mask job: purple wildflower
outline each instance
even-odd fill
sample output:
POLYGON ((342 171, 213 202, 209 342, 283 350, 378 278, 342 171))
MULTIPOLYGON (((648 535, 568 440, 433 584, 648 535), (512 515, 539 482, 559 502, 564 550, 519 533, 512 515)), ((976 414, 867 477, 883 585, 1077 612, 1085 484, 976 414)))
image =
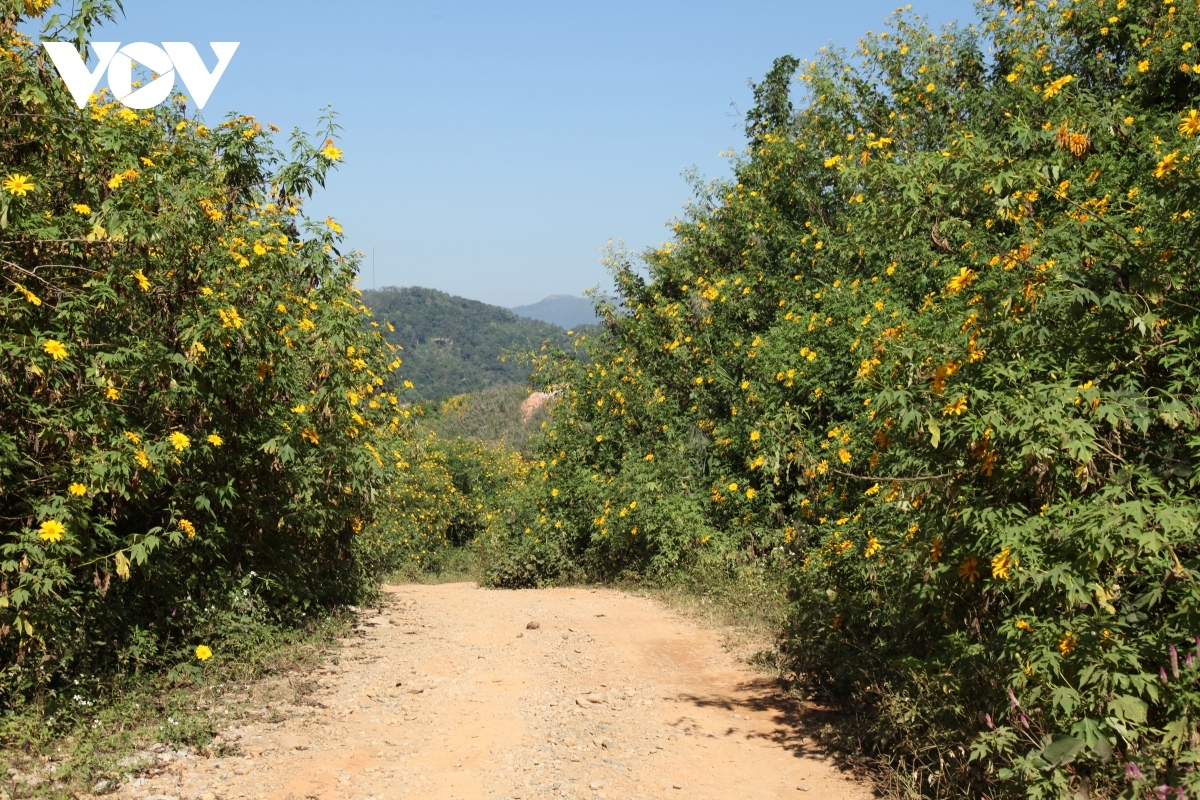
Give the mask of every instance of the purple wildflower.
POLYGON ((1171 645, 1169 648, 1169 654, 1173 677, 1177 679, 1179 678, 1179 673, 1178 654, 1175 646, 1171 645))
POLYGON ((989 730, 994 729, 994 725, 993 720, 990 713, 985 713, 985 721, 989 730))
POLYGON ((1164 667, 1160 667, 1160 678, 1163 683, 1166 684, 1168 683, 1168 678, 1164 667))
POLYGON ((1011 688, 1006 691, 1008 691, 1008 695, 1010 699, 1010 708, 1019 708, 1020 706, 1015 694, 1011 688))
POLYGON ((1125 766, 1125 773, 1127 778, 1131 780, 1139 780, 1143 778, 1143 774, 1137 764, 1133 762, 1127 762, 1125 766))

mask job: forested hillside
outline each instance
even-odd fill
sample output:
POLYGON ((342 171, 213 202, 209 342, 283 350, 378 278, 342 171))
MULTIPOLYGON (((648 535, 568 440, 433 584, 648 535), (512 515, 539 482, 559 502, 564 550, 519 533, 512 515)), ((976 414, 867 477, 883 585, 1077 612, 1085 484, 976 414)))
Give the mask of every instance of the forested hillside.
POLYGON ((363 291, 363 301, 375 314, 389 342, 403 347, 403 376, 414 384, 412 396, 423 399, 440 399, 505 383, 526 384, 530 367, 528 359, 504 358, 505 354, 526 354, 538 350, 548 341, 559 347, 567 342, 566 331, 552 324, 520 317, 506 309, 420 287, 386 287, 378 291, 363 291))

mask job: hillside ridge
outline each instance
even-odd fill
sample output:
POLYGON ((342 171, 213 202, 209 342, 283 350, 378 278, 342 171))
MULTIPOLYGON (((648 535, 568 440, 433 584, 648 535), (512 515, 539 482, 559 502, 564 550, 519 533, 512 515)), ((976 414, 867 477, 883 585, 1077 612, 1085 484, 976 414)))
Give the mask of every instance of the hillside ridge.
POLYGON ((519 354, 537 351, 547 340, 564 347, 567 343, 566 330, 553 324, 520 316, 509 309, 423 287, 383 287, 376 290, 362 290, 363 303, 371 310, 389 342, 403 347, 401 375, 415 385, 414 394, 417 399, 434 400, 502 384, 527 382, 528 368, 519 354), (386 329, 389 322, 395 330, 386 329))

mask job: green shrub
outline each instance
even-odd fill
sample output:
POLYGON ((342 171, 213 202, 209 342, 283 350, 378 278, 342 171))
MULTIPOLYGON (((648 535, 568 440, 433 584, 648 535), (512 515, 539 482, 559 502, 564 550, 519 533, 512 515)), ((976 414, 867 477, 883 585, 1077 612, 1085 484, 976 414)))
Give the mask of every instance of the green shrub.
POLYGON ((458 564, 456 550, 479 548, 481 539, 512 504, 514 492, 520 492, 530 470, 518 452, 499 442, 483 442, 460 439, 442 439, 431 430, 421 427, 392 451, 397 477, 377 494, 373 508, 374 518, 355 543, 359 561, 374 574, 440 572, 448 564, 458 564))
POLYGON ((583 359, 560 353, 543 359, 538 384, 561 392, 541 454, 549 466, 509 534, 558 549, 593 576, 672 569, 712 552, 788 555, 794 580, 787 646, 797 670, 852 712, 858 743, 883 758, 910 790, 938 796, 1163 797, 1197 794, 1200 611, 1197 484, 1200 437, 1197 252, 1197 69, 1187 59, 1200 34, 1200 13, 1193 5, 1122 3, 984 3, 979 26, 931 31, 900 13, 886 33, 867 35, 853 56, 834 51, 807 65, 782 57, 760 85, 733 180, 702 185, 670 244, 644 254, 645 272, 619 252, 611 259, 621 305, 605 307, 605 331, 578 343, 583 359), (799 68, 806 99, 796 111, 787 89, 799 68))
MULTIPOLYGON (((233 117, 212 128, 187 115, 182 97, 150 111, 133 111, 101 96, 77 110, 40 48, 16 30, 22 18, 6 4, 0 18, 0 463, 0 693, 10 696, 56 690, 63 677, 192 662, 202 620, 252 580, 267 613, 283 621, 356 596, 363 582, 350 545, 386 478, 382 456, 400 434, 397 399, 384 380, 398 366, 354 288, 358 256, 340 253, 340 226, 304 218, 301 205, 340 158, 331 114, 315 144, 296 131, 286 156, 252 117, 233 117)), ((66 24, 82 36, 112 9, 102 2, 66 24)))

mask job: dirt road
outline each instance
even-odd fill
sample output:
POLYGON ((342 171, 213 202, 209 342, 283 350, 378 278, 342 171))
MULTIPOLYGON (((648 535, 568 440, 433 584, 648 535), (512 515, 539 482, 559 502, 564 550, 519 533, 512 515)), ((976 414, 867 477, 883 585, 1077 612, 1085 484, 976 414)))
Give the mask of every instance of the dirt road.
POLYGON ((238 743, 241 755, 218 758, 183 758, 164 774, 123 786, 119 796, 135 798, 381 800, 393 798, 739 798, 869 798, 872 792, 830 766, 801 734, 805 713, 779 694, 771 682, 740 664, 721 647, 719 634, 696 626, 649 599, 603 590, 488 591, 466 584, 385 586, 388 603, 384 614, 363 616, 357 636, 345 642, 336 664, 324 669, 309 704, 273 710, 275 717, 227 731, 224 738, 238 743))

